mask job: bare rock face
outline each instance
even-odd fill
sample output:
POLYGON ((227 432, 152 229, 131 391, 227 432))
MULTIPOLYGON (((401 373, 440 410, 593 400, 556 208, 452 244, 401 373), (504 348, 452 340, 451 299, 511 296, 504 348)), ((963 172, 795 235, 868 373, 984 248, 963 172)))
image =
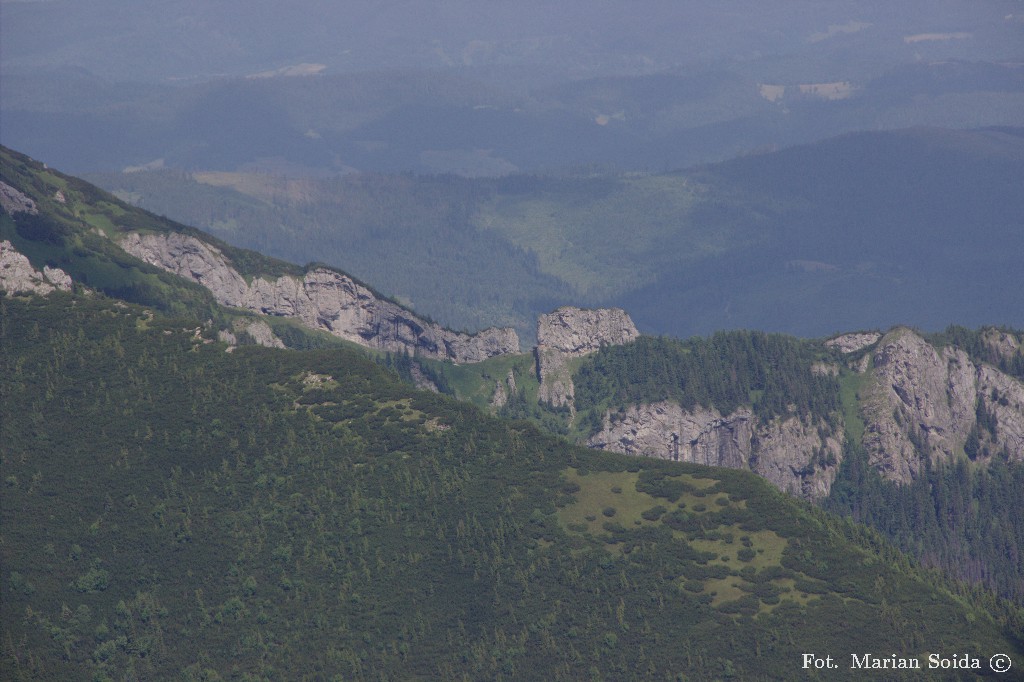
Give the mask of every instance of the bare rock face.
MULTIPOLYGON (((234 325, 234 332, 239 333, 244 332, 258 345, 266 347, 277 348, 285 348, 284 344, 273 332, 272 328, 263 320, 258 319, 256 320, 237 320, 234 325)), ((233 333, 230 337, 235 338, 233 333)))
POLYGON ((994 432, 985 434, 993 451, 1005 450, 1011 459, 1024 460, 1024 412, 1017 405, 1024 406, 1024 385, 994 368, 973 363, 965 352, 956 348, 936 349, 911 330, 899 328, 885 335, 875 349, 871 384, 862 391, 862 412, 866 426, 863 443, 871 462, 884 476, 904 484, 919 475, 925 456, 938 460, 948 460, 960 455, 971 431, 976 428, 979 414, 993 414, 994 432))
POLYGON ((538 318, 537 337, 538 346, 572 357, 578 357, 600 349, 603 346, 624 344, 636 339, 640 335, 627 312, 617 308, 605 309, 584 309, 566 306, 538 318))
POLYGON ((538 318, 537 334, 538 344, 535 350, 537 372, 540 379, 539 400, 557 406, 573 406, 574 390, 568 359, 588 354, 608 345, 621 345, 636 339, 640 335, 628 314, 620 309, 584 309, 565 306, 538 318))
POLYGON ((998 358, 1009 359, 1021 352, 1021 343, 1015 335, 998 329, 986 329, 982 335, 982 341, 998 358))
POLYGON ((13 293, 46 295, 56 290, 71 291, 73 283, 69 275, 59 268, 52 268, 45 265, 42 272, 35 270, 26 256, 17 251, 10 241, 4 240, 0 242, 0 289, 13 293))
POLYGON ((538 390, 538 400, 557 407, 566 406, 574 407, 574 386, 568 361, 570 357, 556 350, 549 349, 538 345, 534 350, 537 372, 540 379, 540 384, 538 390))
POLYGON ((845 354, 853 353, 876 343, 882 338, 882 334, 877 332, 862 332, 854 333, 844 334, 825 341, 826 346, 837 349, 841 352, 845 354))
POLYGON ((1 181, 0 182, 0 206, 6 212, 12 215, 19 212, 24 212, 32 214, 38 213, 35 203, 32 199, 15 188, 1 181))
POLYGON ((421 390, 425 390, 435 393, 440 393, 438 386, 423 372, 418 363, 414 362, 410 366, 410 371, 415 387, 421 390))
POLYGON ((977 368, 977 385, 980 410, 990 414, 995 427, 995 433, 982 434, 991 442, 992 449, 998 452, 1005 450, 1011 460, 1018 461, 1024 460, 1024 383, 1017 380, 991 367, 982 365, 977 368))
POLYGON ((493 409, 499 409, 507 404, 509 400, 515 396, 517 392, 517 386, 514 371, 510 369, 504 381, 498 380, 495 381, 495 389, 489 403, 493 409))
POLYGON ((777 419, 762 425, 748 408, 741 408, 724 417, 717 410, 699 407, 687 411, 674 402, 665 402, 633 406, 618 414, 606 414, 601 431, 588 439, 587 446, 625 453, 708 465, 750 470, 762 476, 783 491, 809 499, 817 499, 827 495, 834 480, 842 452, 843 432, 831 433, 826 425, 806 425, 799 418, 777 419))
POLYGON ((519 340, 514 330, 490 328, 474 335, 453 332, 419 318, 397 304, 377 298, 370 290, 343 274, 324 268, 313 269, 302 277, 284 276, 271 280, 257 278, 249 282, 237 272, 218 249, 190 236, 179 234, 130 234, 120 241, 120 246, 127 252, 158 267, 196 282, 210 290, 219 303, 264 314, 296 318, 312 328, 325 330, 339 337, 369 347, 393 352, 418 353, 428 357, 462 363, 478 362, 493 356, 519 352, 519 340))

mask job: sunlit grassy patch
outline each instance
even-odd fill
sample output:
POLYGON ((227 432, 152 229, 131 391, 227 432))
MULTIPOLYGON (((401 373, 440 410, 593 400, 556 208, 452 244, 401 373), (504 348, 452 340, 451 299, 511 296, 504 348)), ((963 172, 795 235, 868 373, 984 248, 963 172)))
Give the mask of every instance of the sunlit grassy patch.
POLYGON ((577 469, 570 468, 566 472, 567 483, 579 486, 579 490, 574 493, 575 502, 559 510, 559 519, 563 526, 571 530, 577 529, 594 535, 604 533, 603 526, 604 522, 615 522, 626 527, 655 523, 642 517, 642 513, 658 505, 659 499, 636 490, 637 472, 595 472, 581 475, 577 469))

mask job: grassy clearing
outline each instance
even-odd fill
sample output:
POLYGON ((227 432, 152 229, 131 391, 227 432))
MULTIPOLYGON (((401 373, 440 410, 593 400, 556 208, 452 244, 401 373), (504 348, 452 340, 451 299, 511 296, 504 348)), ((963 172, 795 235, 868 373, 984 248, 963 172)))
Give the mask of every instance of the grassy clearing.
MULTIPOLYGON (((710 605, 726 613, 755 615, 769 612, 784 600, 804 604, 813 597, 796 589, 796 578, 805 575, 782 570, 782 560, 788 541, 773 530, 744 530, 742 522, 721 524, 711 527, 706 522, 673 527, 672 538, 693 550, 694 571, 675 577, 679 590, 708 597, 710 605), (779 576, 767 580, 760 578, 767 569, 779 576)), ((606 551, 623 555, 634 550, 628 536, 631 530, 665 524, 671 527, 680 519, 713 519, 716 512, 746 508, 746 500, 732 500, 727 493, 709 490, 719 481, 684 474, 668 477, 691 486, 674 501, 637 490, 642 475, 638 471, 600 472, 582 472, 574 467, 564 470, 567 489, 573 491, 574 502, 558 510, 558 521, 568 532, 603 539, 606 551)))
POLYGON ((866 372, 862 374, 847 372, 842 372, 839 378, 840 388, 840 396, 846 432, 857 447, 861 444, 865 428, 865 424, 860 413, 858 395, 870 380, 870 375, 866 372))
POLYGON ((525 392, 526 401, 530 404, 536 403, 538 382, 535 374, 533 354, 528 353, 507 356, 494 357, 479 363, 459 365, 438 361, 419 359, 421 363, 442 375, 458 399, 472 403, 484 409, 489 408, 497 383, 501 382, 503 387, 510 370, 515 378, 517 391, 525 392))
POLYGON ((543 272, 559 278, 583 295, 604 296, 622 288, 638 286, 652 280, 660 265, 674 257, 691 260, 701 253, 717 252, 729 242, 719 234, 706 235, 690 215, 698 201, 698 190, 681 176, 641 176, 598 181, 580 181, 572 187, 524 198, 517 195, 497 196, 481 206, 473 221, 479 229, 496 231, 517 246, 535 252, 543 272), (644 206, 643 215, 637 214, 636 206, 644 206))
POLYGON ((641 513, 660 504, 657 498, 636 490, 637 472, 598 472, 581 475, 577 469, 570 468, 566 475, 569 482, 580 486, 576 495, 576 502, 559 510, 559 519, 564 527, 575 532, 585 532, 592 535, 604 534, 603 525, 606 521, 616 522, 626 527, 657 523, 642 518, 641 513), (608 515, 605 510, 614 510, 614 514, 608 515))

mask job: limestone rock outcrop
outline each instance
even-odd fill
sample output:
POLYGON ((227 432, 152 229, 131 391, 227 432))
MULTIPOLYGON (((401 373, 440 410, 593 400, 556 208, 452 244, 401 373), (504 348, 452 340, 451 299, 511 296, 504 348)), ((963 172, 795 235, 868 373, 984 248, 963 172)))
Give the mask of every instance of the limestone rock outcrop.
POLYGON ((12 215, 19 212, 24 212, 32 214, 38 213, 35 203, 32 199, 12 186, 0 181, 0 206, 6 212, 12 215))
POLYGON ((564 306, 551 313, 539 316, 537 328, 537 346, 534 350, 538 376, 540 380, 539 400, 557 406, 573 407, 574 389, 568 359, 590 354, 604 346, 625 344, 636 339, 640 335, 628 314, 619 308, 601 309, 586 309, 564 306))
POLYGON ((570 357, 578 357, 600 349, 603 346, 624 344, 636 339, 639 333, 628 314, 620 308, 585 309, 568 306, 563 306, 551 313, 541 315, 538 320, 537 331, 537 345, 561 353, 570 357))
POLYGON ((13 293, 18 293, 46 295, 56 290, 71 291, 73 283, 69 275, 59 268, 44 267, 42 272, 34 269, 28 258, 14 248, 13 244, 9 241, 3 239, 0 243, 0 289, 13 293))
POLYGON ((807 424, 796 417, 774 419, 763 425, 749 408, 741 408, 728 415, 699 406, 687 411, 675 402, 663 402, 631 406, 620 413, 606 413, 600 431, 586 441, 589 447, 637 455, 708 465, 750 470, 762 476, 783 491, 809 499, 817 499, 828 495, 842 455, 843 431, 834 432, 825 424, 807 424))
POLYGON ((936 349, 914 331, 898 328, 883 336, 874 352, 870 383, 861 392, 861 408, 866 427, 863 442, 871 463, 887 478, 904 483, 916 478, 923 465, 923 457, 929 456, 936 460, 948 460, 960 455, 972 430, 978 427, 978 415, 987 415, 992 427, 981 434, 987 441, 990 452, 1005 452, 1013 461, 1024 458, 1024 384, 990 366, 973 362, 962 349, 951 347, 936 349))
POLYGON ((882 338, 882 334, 878 332, 857 332, 840 335, 829 339, 824 342, 827 347, 836 348, 841 352, 847 354, 856 352, 876 343, 882 338))
POLYGON ((232 326, 232 331, 222 330, 218 332, 218 340, 226 343, 230 346, 236 346, 238 342, 238 334, 244 333, 257 345, 275 348, 285 348, 284 344, 273 332, 272 328, 263 319, 236 319, 232 326))
POLYGON ((1002 359, 1009 359, 1021 352, 1021 343, 1014 334, 993 328, 984 331, 982 335, 982 341, 994 355, 1002 359))
POLYGON ((417 362, 413 362, 410 367, 410 371, 414 384, 417 389, 429 391, 435 393, 440 393, 439 389, 432 379, 425 374, 417 362))
POLYGON ((232 265, 220 250, 194 237, 177 233, 140 235, 132 233, 118 242, 125 251, 151 264, 200 284, 211 291, 218 303, 264 314, 295 318, 312 328, 321 329, 358 344, 391 352, 418 353, 426 357, 462 363, 478 362, 493 356, 519 352, 519 340, 514 330, 490 328, 473 335, 453 332, 433 323, 422 320, 397 304, 377 298, 371 290, 343 274, 326 268, 316 268, 299 277, 286 275, 273 279, 255 278, 248 282, 232 265))

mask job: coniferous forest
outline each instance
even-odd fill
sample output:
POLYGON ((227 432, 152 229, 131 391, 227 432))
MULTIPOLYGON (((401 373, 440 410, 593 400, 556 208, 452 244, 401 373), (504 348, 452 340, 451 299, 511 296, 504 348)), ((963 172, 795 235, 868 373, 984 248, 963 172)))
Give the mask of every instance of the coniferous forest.
POLYGON ((782 679, 791 675, 802 651, 947 651, 1020 653, 1021 612, 1007 602, 915 566, 878 535, 784 496, 751 474, 598 453, 574 448, 521 422, 501 422, 466 404, 412 389, 358 351, 339 349, 302 352, 239 346, 232 354, 195 324, 101 297, 55 294, 49 299, 0 297, 3 498, 3 678, 8 679, 664 679, 782 679))

